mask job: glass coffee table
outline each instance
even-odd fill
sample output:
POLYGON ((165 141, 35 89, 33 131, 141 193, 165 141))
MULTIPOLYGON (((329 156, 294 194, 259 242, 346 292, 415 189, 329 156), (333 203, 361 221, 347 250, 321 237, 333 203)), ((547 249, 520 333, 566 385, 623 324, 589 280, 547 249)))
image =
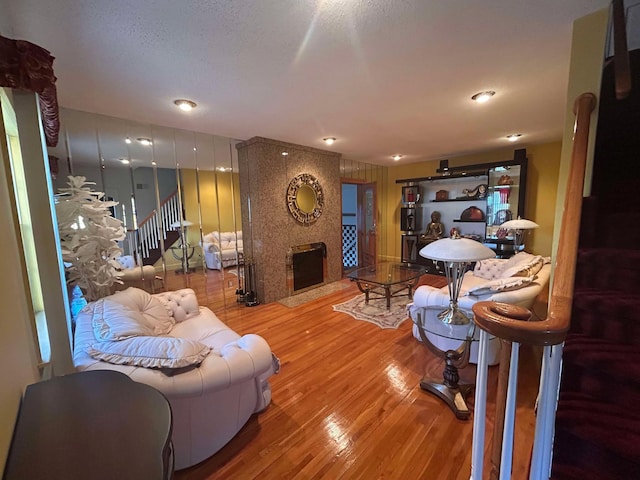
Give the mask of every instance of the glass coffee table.
POLYGON ((420 276, 426 273, 425 267, 400 263, 385 262, 359 268, 348 274, 347 277, 355 281, 358 287, 365 295, 365 303, 369 303, 370 294, 376 295, 380 298, 386 298, 386 309, 389 311, 392 297, 403 296, 407 296, 412 299, 413 288, 417 285, 420 276))

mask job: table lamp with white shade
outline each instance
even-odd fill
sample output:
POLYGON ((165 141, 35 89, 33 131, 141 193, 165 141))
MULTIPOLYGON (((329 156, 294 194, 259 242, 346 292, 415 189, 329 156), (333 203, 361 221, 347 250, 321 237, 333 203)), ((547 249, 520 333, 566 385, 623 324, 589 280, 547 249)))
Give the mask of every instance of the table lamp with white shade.
POLYGON ((469 263, 495 257, 495 252, 479 242, 471 239, 454 236, 455 237, 441 239, 428 244, 419 251, 420 256, 434 260, 443 262, 445 266, 445 272, 449 288, 450 306, 437 316, 443 323, 457 325, 469 324, 470 320, 468 316, 458 309, 458 298, 461 288, 465 271, 469 263))
POLYGON ((495 252, 475 240, 453 236, 454 237, 437 240, 423 247, 418 254, 424 257, 443 262, 448 283, 449 297, 449 307, 437 315, 437 319, 430 322, 419 315, 417 323, 422 341, 432 352, 445 360, 445 367, 442 381, 425 377, 419 384, 422 389, 438 396, 449 405, 458 419, 469 419, 470 413, 465 398, 474 388, 473 384, 461 383, 458 370, 467 366, 475 329, 470 317, 458 308, 458 298, 462 285, 465 272, 469 263, 495 257, 495 252), (427 334, 428 332, 441 336, 462 341, 457 349, 442 350, 432 343, 427 334))
POLYGON ((504 222, 500 227, 509 230, 513 230, 514 244, 514 252, 518 254, 521 245, 523 236, 526 230, 538 228, 539 226, 538 224, 532 221, 518 217, 517 219, 504 222))

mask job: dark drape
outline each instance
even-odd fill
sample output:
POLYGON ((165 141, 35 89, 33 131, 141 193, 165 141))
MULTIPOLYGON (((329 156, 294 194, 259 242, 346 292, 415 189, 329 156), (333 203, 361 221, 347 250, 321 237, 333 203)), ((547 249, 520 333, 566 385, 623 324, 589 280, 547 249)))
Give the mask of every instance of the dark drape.
POLYGON ((21 40, 13 40, 0 35, 0 86, 29 91, 38 93, 43 124, 47 145, 52 147, 57 145, 60 125, 56 86, 55 87, 56 78, 53 71, 53 65, 54 57, 46 50, 32 43, 21 40))

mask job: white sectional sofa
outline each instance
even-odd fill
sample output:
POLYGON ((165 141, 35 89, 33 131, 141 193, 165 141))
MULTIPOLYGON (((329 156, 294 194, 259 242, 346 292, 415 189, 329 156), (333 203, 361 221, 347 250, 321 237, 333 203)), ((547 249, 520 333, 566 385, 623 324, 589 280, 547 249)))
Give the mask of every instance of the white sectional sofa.
POLYGON ((114 370, 122 372, 134 380, 154 387, 165 395, 171 404, 173 416, 173 443, 176 469, 182 469, 203 461, 224 446, 244 425, 252 414, 265 409, 271 400, 271 390, 268 378, 279 370, 279 363, 264 338, 254 334, 241 336, 229 328, 208 308, 199 306, 194 290, 186 289, 152 295, 140 289, 131 288, 88 304, 79 314, 75 324, 74 349, 74 364, 77 370, 114 370))
MULTIPOLYGON (((536 298, 549 280, 551 270, 550 259, 522 252, 508 259, 491 259, 477 262, 474 270, 465 273, 457 305, 472 318, 472 305, 479 301, 489 301, 502 302, 531 309, 536 298)), ((414 323, 413 328, 413 336, 420 341, 419 321, 427 323, 426 334, 430 341, 442 350, 456 350, 462 342, 446 337, 464 338, 467 326, 445 326, 437 318, 437 314, 449 307, 449 296, 448 285, 439 289, 429 286, 420 286, 415 291, 412 302, 407 307, 410 316, 414 323), (452 333, 452 329, 459 329, 461 333, 452 333)), ((500 340, 492 337, 489 344, 488 358, 490 366, 499 363, 500 340)), ((474 341, 471 346, 470 363, 477 363, 478 351, 478 342, 474 341)), ((479 329, 475 327, 474 339, 479 339, 479 329)))
POLYGON ((221 232, 215 231, 203 236, 203 249, 207 268, 218 270, 243 263, 243 250, 242 231, 221 232))

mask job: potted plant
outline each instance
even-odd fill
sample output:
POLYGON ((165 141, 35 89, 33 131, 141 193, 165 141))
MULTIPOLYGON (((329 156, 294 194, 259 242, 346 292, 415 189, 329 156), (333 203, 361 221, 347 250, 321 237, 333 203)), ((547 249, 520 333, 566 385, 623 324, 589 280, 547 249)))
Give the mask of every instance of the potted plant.
POLYGON ((112 216, 110 209, 119 202, 103 200, 104 193, 91 190, 90 186, 96 183, 87 182, 85 176, 69 176, 68 187, 59 189, 60 193, 56 199, 56 211, 62 256, 65 266, 67 282, 70 286, 76 285, 81 288, 87 301, 93 301, 110 294, 111 285, 119 281, 116 258, 123 253, 117 242, 125 239, 125 230, 122 222, 112 216))

